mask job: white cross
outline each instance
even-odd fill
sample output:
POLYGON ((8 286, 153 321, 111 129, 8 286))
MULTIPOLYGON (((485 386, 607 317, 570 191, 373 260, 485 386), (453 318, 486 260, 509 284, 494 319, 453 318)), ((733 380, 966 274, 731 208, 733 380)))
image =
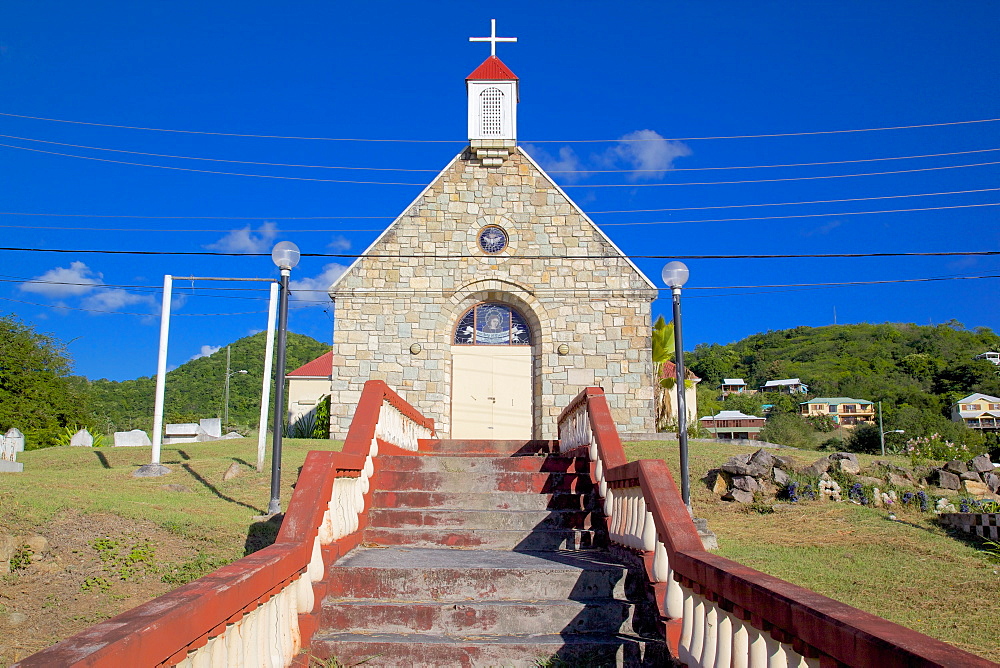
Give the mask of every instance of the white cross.
POLYGON ((491 37, 469 37, 470 42, 491 42, 491 56, 496 56, 496 42, 516 42, 518 38, 512 37, 496 37, 496 20, 491 18, 491 37))

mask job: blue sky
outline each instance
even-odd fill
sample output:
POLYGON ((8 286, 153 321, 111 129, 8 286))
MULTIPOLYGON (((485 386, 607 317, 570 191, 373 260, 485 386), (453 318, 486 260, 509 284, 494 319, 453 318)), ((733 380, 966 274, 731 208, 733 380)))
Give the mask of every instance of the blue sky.
MULTIPOLYGON (((489 35, 489 19, 497 18, 498 35, 519 37, 518 44, 498 44, 498 54, 520 78, 519 140, 627 254, 634 256, 982 251, 1000 250, 998 206, 1000 146, 1000 122, 959 123, 1000 117, 1000 2, 879 2, 432 3, 88 2, 5 0, 0 12, 0 247, 266 253, 277 240, 291 239, 306 253, 357 253, 364 249, 466 143, 464 78, 489 54, 489 45, 469 43, 467 37, 489 35), (863 132, 836 131, 920 125, 929 127, 863 132)), ((684 303, 686 349, 704 341, 726 343, 763 330, 855 322, 961 323, 1000 329, 1000 278, 982 278, 817 288, 711 288, 1000 275, 1000 256, 836 259, 688 260, 691 276, 684 303)), ((122 380, 155 372, 159 300, 163 275, 270 277, 277 272, 267 257, 148 256, 0 251, 0 309, 69 342, 78 374, 122 380)), ((265 327, 263 283, 250 291, 177 283, 179 301, 171 327, 170 366, 265 327)), ((300 296, 290 315, 290 329, 330 342, 333 314, 315 300, 348 259, 305 257, 294 273, 300 296)), ((636 258, 637 265, 657 282, 664 260, 636 258)), ((668 298, 653 303, 654 314, 670 311, 668 298)))

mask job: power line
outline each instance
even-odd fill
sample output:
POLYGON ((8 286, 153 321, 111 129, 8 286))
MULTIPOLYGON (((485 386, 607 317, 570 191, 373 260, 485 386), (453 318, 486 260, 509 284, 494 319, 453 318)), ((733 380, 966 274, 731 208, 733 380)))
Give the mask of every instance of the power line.
POLYGON ((784 206, 869 201, 878 200, 963 194, 1000 191, 1000 187, 968 190, 879 196, 822 200, 786 202, 751 204, 719 205, 696 207, 662 208, 652 209, 591 211, 588 214, 637 213, 682 211, 741 208, 778 206, 784 206))
MULTIPOLYGON (((821 166, 942 157, 1000 151, 1000 147, 962 151, 928 154, 817 162, 739 166, 703 167, 672 167, 668 169, 589 169, 567 170, 545 170, 549 173, 585 174, 600 173, 657 173, 668 172, 707 171, 821 166)), ((12 135, 0 134, 3 138, 90 150, 112 152, 153 157, 237 164, 317 169, 333 169, 363 171, 386 171, 438 173, 440 169, 396 168, 341 166, 238 160, 146 152, 52 141, 12 135)))
POLYGON ((574 173, 578 174, 601 173, 679 172, 692 171, 707 171, 796 167, 819 166, 912 159, 961 155, 998 151, 998 148, 990 148, 965 151, 931 154, 877 158, 816 162, 743 166, 701 167, 672 167, 668 169, 624 169, 602 170, 581 169, 577 170, 545 170, 549 174, 563 173, 574 173))
POLYGON ((313 178, 226 172, 213 170, 205 170, 190 168, 123 161, 87 156, 83 156, 0 143, 0 147, 4 147, 44 154, 132 166, 139 166, 169 170, 199 173, 285 180, 336 183, 384 185, 427 186, 423 183, 363 181, 357 180, 346 180, 313 178))
MULTIPOLYGON (((228 172, 115 160, 90 156, 84 156, 0 143, 0 147, 58 156, 116 164, 198 173, 296 181, 374 185, 418 186, 426 188, 427 183, 399 182, 387 182, 359 180, 328 179, 228 172)), ((909 173, 986 166, 1000 164, 1000 160, 978 163, 854 174, 826 175, 749 180, 704 182, 601 184, 563 184, 561 188, 587 188, 654 187, 698 185, 719 185, 776 182, 844 178, 909 173)))
POLYGON ((639 226, 673 224, 731 222, 763 220, 794 219, 821 217, 835 217, 872 214, 911 212, 941 210, 996 206, 1000 206, 1000 203, 985 203, 983 204, 975 204, 888 210, 881 210, 854 212, 822 213, 791 215, 731 218, 721 219, 709 219, 666 221, 638 222, 610 223, 600 223, 600 227, 619 226, 639 226))
POLYGON ((832 175, 824 175, 750 180, 699 182, 659 183, 594 184, 562 184, 560 188, 616 188, 653 187, 700 185, 721 185, 796 181, 830 179, 909 173, 933 171, 993 165, 1000 164, 1000 161, 922 168, 865 173, 832 175))
MULTIPOLYGON (((534 140, 526 143, 593 143, 667 141, 684 141, 759 138, 839 134, 939 127, 993 122, 1000 121, 1000 118, 991 118, 959 121, 853 129, 743 135, 683 137, 645 139, 600 139, 578 140, 534 140)), ((433 140, 342 138, 270 135, 187 130, 132 126, 41 117, 0 112, 0 116, 42 121, 111 128, 187 134, 255 138, 308 140, 348 142, 421 143, 464 143, 466 140, 433 140)))
MULTIPOLYGON (((606 223, 598 222, 599 227, 622 226, 638 226, 676 224, 732 222, 762 220, 795 219, 821 217, 832 217, 890 213, 930 211, 999 206, 1000 203, 981 203, 976 204, 866 211, 853 212, 817 213, 806 214, 714 219, 606 223)), ((0 225, 0 229, 27 229, 73 231, 133 232, 142 233, 223 233, 233 231, 228 229, 184 228, 117 228, 19 225, 0 225)), ((282 229, 281 233, 306 233, 383 232, 384 228, 374 228, 370 229, 282 229)))
MULTIPOLYGON (((0 212, 0 216, 53 217, 111 219, 162 220, 225 220, 248 221, 362 219, 393 219, 398 216, 306 216, 300 217, 278 216, 165 216, 106 214, 89 214, 34 212, 0 212)), ((624 210, 591 211, 590 214, 637 213, 684 211, 820 204, 951 195, 1000 191, 999 187, 967 190, 908 194, 824 200, 688 207, 624 210)), ((0 225, 0 228, 63 230, 75 231, 115 231, 138 232, 148 231, 165 232, 231 232, 231 229, 203 229, 116 228, 8 225, 0 225)), ((287 233, 308 232, 382 232, 383 228, 377 229, 322 229, 280 230, 287 233)))
MULTIPOLYGON (((627 255, 633 259, 778 259, 910 257, 999 256, 1000 251, 935 251, 929 252, 834 253, 824 254, 744 254, 722 255, 627 255)), ((94 249, 66 249, 15 247, 0 247, 0 251, 27 252, 78 253, 118 255, 181 256, 260 257, 270 257, 270 253, 244 253, 213 251, 153 251, 94 249)), ((342 253, 301 253, 302 257, 353 259, 364 257, 375 259, 460 259, 481 257, 473 254, 374 254, 342 253)), ((574 260, 597 259, 624 259, 625 255, 527 255, 517 254, 518 259, 561 259, 574 260)))

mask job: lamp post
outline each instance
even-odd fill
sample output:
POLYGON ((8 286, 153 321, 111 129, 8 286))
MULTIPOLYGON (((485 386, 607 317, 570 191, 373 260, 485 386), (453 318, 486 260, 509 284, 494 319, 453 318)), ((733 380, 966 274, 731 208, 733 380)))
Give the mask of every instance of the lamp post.
POLYGON ((681 484, 681 494, 684 502, 690 510, 690 483, 688 453, 687 422, 685 389, 685 375, 681 323, 681 289, 688 279, 689 271, 685 263, 673 261, 664 266, 661 275, 667 286, 671 288, 672 297, 676 368, 676 386, 678 418, 678 437, 680 452, 681 484))
POLYGON ((233 372, 230 371, 230 346, 227 346, 227 355, 226 370, 224 386, 224 407, 223 426, 225 429, 228 425, 230 394, 230 380, 232 376, 240 374, 248 374, 248 370, 240 370, 233 372))
POLYGON ((299 262, 301 252, 293 242, 281 241, 273 247, 271 256, 274 263, 280 270, 279 313, 275 380, 271 482, 271 496, 268 508, 268 515, 280 513, 281 452, 284 422, 286 335, 287 331, 288 291, 290 272, 299 262))

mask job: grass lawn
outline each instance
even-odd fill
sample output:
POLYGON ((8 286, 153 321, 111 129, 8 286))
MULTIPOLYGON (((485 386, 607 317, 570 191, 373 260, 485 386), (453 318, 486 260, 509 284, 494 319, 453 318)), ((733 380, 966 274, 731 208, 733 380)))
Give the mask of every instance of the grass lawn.
MULTIPOLYGON (((948 642, 994 661, 1000 661, 1000 631, 994 606, 1000 599, 1000 565, 974 546, 949 536, 934 522, 934 514, 896 509, 897 522, 889 519, 886 510, 865 507, 846 502, 774 502, 774 513, 748 512, 747 507, 719 500, 700 480, 709 469, 720 465, 731 455, 755 449, 693 440, 689 448, 691 472, 692 503, 696 516, 706 518, 719 540, 721 555, 948 642)), ((679 457, 677 441, 626 443, 628 459, 665 458, 679 483, 679 457)), ((779 454, 793 456, 801 466, 812 462, 823 454, 804 450, 781 450, 779 454)), ((907 457, 888 457, 900 466, 910 466, 907 457)), ((880 457, 859 455, 862 467, 880 457)))
MULTIPOLYGON (((24 463, 24 474, 0 476, 0 501, 4 510, 0 528, 6 533, 26 532, 44 524, 64 510, 75 510, 85 514, 100 512, 138 520, 150 520, 171 532, 207 542, 218 556, 234 559, 243 556, 243 545, 252 517, 265 514, 270 496, 270 455, 266 457, 264 472, 256 472, 256 439, 235 439, 226 441, 164 445, 161 450, 161 462, 174 471, 169 475, 153 478, 132 478, 132 471, 151 460, 151 448, 50 448, 19 453, 18 460, 24 463), (227 482, 221 477, 234 462, 240 466, 240 475, 227 482)), ((281 502, 286 509, 299 470, 309 450, 324 447, 340 450, 341 443, 306 439, 283 439, 281 502)))

